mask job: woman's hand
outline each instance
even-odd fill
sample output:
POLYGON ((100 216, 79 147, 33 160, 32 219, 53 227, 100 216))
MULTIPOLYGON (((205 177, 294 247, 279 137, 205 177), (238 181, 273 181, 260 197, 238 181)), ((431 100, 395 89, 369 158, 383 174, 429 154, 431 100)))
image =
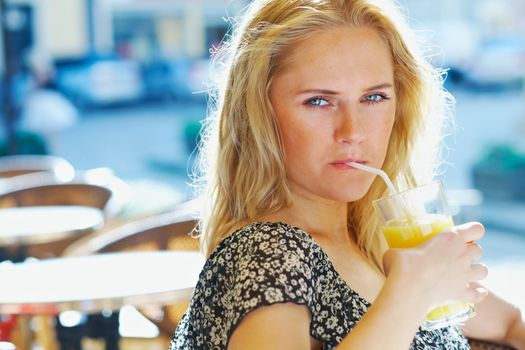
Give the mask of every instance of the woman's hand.
POLYGON ((429 308, 451 301, 461 301, 471 303, 476 303, 482 300, 488 292, 484 289, 474 286, 470 287, 469 283, 481 280, 487 276, 487 269, 484 265, 472 262, 482 256, 481 246, 474 242, 478 240, 484 235, 484 227, 479 223, 469 223, 462 225, 456 226, 433 237, 424 243, 415 248, 391 249, 384 254, 384 267, 388 278, 398 278, 402 281, 406 281, 408 287, 420 291, 416 294, 421 297, 420 302, 428 303, 429 308))

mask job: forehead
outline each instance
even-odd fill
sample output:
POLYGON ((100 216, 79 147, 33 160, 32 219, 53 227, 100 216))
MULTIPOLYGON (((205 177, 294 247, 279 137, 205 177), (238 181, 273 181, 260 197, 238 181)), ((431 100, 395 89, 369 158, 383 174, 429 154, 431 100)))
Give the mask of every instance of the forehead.
POLYGON ((386 42, 376 30, 368 27, 360 27, 341 26, 317 32, 295 44, 285 53, 283 65, 278 75, 293 75, 311 77, 319 76, 336 78, 347 77, 368 76, 371 80, 378 79, 392 79, 393 71, 392 55, 386 42))

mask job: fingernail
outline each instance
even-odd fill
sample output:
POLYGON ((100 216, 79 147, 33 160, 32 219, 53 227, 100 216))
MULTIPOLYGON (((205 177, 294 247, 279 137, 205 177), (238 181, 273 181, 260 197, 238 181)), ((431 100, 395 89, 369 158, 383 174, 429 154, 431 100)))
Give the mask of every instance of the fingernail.
POLYGON ((479 287, 475 289, 477 290, 476 291, 481 294, 485 294, 484 295, 488 294, 488 290, 485 288, 479 287))

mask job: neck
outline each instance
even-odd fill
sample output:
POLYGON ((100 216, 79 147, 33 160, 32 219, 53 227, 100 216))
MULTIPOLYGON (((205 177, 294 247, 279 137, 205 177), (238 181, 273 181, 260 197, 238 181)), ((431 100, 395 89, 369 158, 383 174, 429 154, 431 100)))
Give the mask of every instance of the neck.
POLYGON ((318 240, 334 242, 348 243, 350 239, 347 222, 347 202, 342 202, 330 201, 312 197, 311 195, 293 191, 292 194, 292 205, 267 216, 262 217, 261 220, 270 221, 281 221, 300 228, 304 230, 318 240))

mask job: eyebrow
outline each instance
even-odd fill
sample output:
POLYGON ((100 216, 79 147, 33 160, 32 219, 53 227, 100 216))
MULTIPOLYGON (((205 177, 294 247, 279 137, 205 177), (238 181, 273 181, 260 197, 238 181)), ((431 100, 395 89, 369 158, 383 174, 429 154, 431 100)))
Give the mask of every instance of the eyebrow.
POLYGON ((385 83, 377 85, 376 85, 363 90, 364 91, 369 91, 376 90, 380 89, 393 88, 393 84, 389 83, 385 83))
MULTIPOLYGON (((297 94, 309 94, 314 93, 312 94, 331 95, 339 95, 339 92, 327 89, 305 89, 307 90, 302 90, 297 94)), ((392 88, 393 88, 393 84, 389 83, 383 83, 381 84, 372 86, 365 89, 363 89, 363 92, 381 89, 392 88)))

